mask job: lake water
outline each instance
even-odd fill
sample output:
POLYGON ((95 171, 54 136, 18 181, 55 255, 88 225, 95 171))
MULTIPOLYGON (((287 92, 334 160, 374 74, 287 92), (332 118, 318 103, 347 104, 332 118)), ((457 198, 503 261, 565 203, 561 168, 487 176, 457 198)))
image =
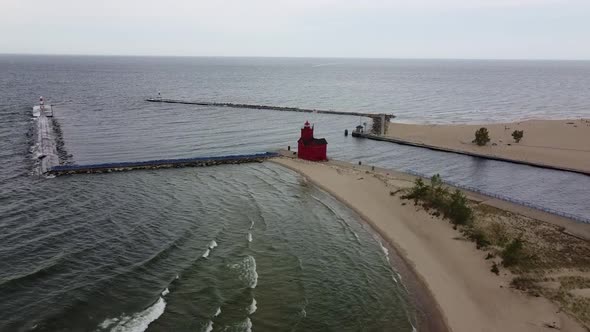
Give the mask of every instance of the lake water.
POLYGON ((395 113, 402 122, 494 122, 534 118, 573 118, 590 116, 590 62, 305 59, 0 56, 0 285, 0 330, 83 331, 142 331, 148 328, 155 331, 220 331, 411 330, 421 314, 397 273, 400 267, 389 265, 379 239, 360 223, 357 216, 328 195, 302 181, 299 176, 272 163, 51 178, 33 177, 31 107, 41 94, 54 105, 71 161, 78 164, 262 152, 295 145, 303 121, 315 122, 316 136, 328 138, 330 157, 426 174, 440 173, 445 179, 590 219, 590 207, 587 202, 590 177, 347 137, 342 132, 368 120, 353 117, 147 103, 143 99, 160 91, 165 98, 278 105, 341 110, 395 113))

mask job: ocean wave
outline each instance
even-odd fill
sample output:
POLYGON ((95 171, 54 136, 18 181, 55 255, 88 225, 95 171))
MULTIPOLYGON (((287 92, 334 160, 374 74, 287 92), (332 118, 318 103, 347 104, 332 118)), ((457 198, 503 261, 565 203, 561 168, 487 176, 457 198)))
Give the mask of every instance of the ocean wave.
POLYGON ((142 332, 146 330, 150 324, 161 316, 164 312, 166 306, 166 302, 163 297, 159 297, 156 302, 142 311, 129 316, 123 315, 117 318, 109 318, 104 320, 99 326, 99 331, 104 330, 108 330, 112 332, 142 332))
POLYGON ((210 241, 209 246, 208 244, 209 249, 212 249, 218 246, 217 242, 215 240, 211 240, 213 241, 210 241))
POLYGON ((252 326, 253 326, 251 321, 249 317, 242 323, 241 323, 239 327, 243 328, 243 331, 247 332, 251 332, 252 330, 252 326))
POLYGON ((10 288, 14 285, 22 284, 45 278, 50 275, 51 275, 60 270, 60 266, 65 260, 65 256, 61 254, 55 258, 48 260, 44 264, 24 273, 11 276, 7 278, 0 280, 0 286, 10 288))
POLYGON ((210 253, 210 249, 208 247, 205 252, 202 256, 204 258, 208 258, 210 253))
POLYGON ((249 232, 247 236, 248 242, 252 242, 253 238, 252 239, 252 234, 249 232))
POLYGON ((252 298, 252 300, 251 304, 247 308, 249 316, 250 315, 257 311, 257 302, 255 298, 252 298))
POLYGON ((388 262, 389 262, 390 258, 389 260, 389 250, 385 247, 381 241, 378 241, 381 248, 381 249, 385 255, 388 262))
POLYGON ((211 332, 213 329, 213 322, 211 319, 206 326, 204 332, 211 332))
POLYGON ((253 256, 247 255, 249 256, 244 257, 242 261, 238 263, 229 266, 232 270, 236 270, 238 274, 238 278, 248 287, 253 289, 257 286, 258 276, 256 268, 256 262, 253 256))

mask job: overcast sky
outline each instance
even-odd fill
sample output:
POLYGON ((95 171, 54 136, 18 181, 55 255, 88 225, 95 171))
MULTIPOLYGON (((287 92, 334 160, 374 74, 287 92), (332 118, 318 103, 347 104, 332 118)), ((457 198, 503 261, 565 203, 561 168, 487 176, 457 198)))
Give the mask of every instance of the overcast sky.
POLYGON ((590 0, 357 0, 158 0, 0 0, 0 53, 138 55, 222 56, 352 57, 392 58, 579 59, 590 59, 590 0))

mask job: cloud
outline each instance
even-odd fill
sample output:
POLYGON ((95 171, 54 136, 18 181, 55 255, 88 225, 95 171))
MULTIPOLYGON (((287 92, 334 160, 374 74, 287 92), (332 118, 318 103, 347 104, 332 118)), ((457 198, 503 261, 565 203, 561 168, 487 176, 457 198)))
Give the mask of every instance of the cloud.
POLYGON ((575 57, 586 56, 589 52, 584 32, 589 30, 590 0, 326 0, 54 0, 0 0, 0 29, 5 35, 0 38, 0 52, 135 54, 195 55, 346 56, 393 57, 399 56, 435 57, 443 55, 460 57, 467 52, 482 53, 481 57, 487 57, 483 50, 503 50, 505 57, 511 57, 510 51, 517 48, 513 45, 530 45, 534 39, 539 46, 534 58, 553 53, 558 49, 575 57), (560 48, 562 40, 570 40, 560 48))

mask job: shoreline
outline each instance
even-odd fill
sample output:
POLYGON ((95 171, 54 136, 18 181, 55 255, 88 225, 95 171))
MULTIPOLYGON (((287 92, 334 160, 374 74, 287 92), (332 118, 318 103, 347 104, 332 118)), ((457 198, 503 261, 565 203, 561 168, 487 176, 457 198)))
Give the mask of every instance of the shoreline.
POLYGON ((409 293, 413 296, 408 299, 415 306, 416 312, 416 319, 419 326, 417 327, 418 331, 453 331, 450 327, 439 304, 436 300, 425 279, 417 272, 409 259, 402 253, 403 249, 398 246, 387 237, 379 228, 376 224, 361 211, 341 197, 335 192, 314 179, 309 177, 299 169, 290 165, 279 162, 273 158, 268 161, 275 163, 292 171, 298 174, 317 187, 335 198, 340 202, 357 214, 361 222, 368 226, 371 232, 384 242, 381 244, 389 251, 388 262, 391 266, 397 268, 403 279, 399 281, 408 286, 409 293))
MULTIPOLYGON (((511 273, 504 271, 500 277, 491 273, 483 257, 484 253, 475 249, 475 245, 471 242, 458 240, 459 235, 447 221, 438 222, 429 214, 391 197, 390 187, 381 180, 376 172, 370 172, 365 168, 342 162, 313 163, 287 157, 269 160, 295 171, 323 190, 329 193, 351 209, 389 244, 417 277, 418 283, 413 289, 423 288, 424 293, 418 302, 425 300, 431 313, 438 311, 440 318, 449 331, 535 331, 544 330, 548 324, 559 322, 562 331, 586 331, 574 319, 558 310, 557 306, 546 299, 527 296, 509 288, 511 273), (428 304, 428 298, 433 300, 428 304)), ((392 177, 397 181, 411 183, 413 176, 401 173, 401 177, 392 177)), ((420 325, 418 330, 441 330, 432 327, 420 325)), ((419 323, 425 323, 423 318, 419 323)))
POLYGON ((385 136, 363 135, 368 138, 453 153, 463 154, 483 158, 523 164, 532 166, 578 173, 590 176, 590 150, 586 142, 590 141, 590 119, 575 119, 573 120, 530 120, 508 123, 472 124, 408 124, 393 122, 388 123, 388 131, 385 136), (472 142, 475 131, 483 126, 489 130, 490 142, 484 146, 478 146, 472 142), (517 143, 511 135, 513 130, 522 130, 524 135, 521 141, 517 143))

